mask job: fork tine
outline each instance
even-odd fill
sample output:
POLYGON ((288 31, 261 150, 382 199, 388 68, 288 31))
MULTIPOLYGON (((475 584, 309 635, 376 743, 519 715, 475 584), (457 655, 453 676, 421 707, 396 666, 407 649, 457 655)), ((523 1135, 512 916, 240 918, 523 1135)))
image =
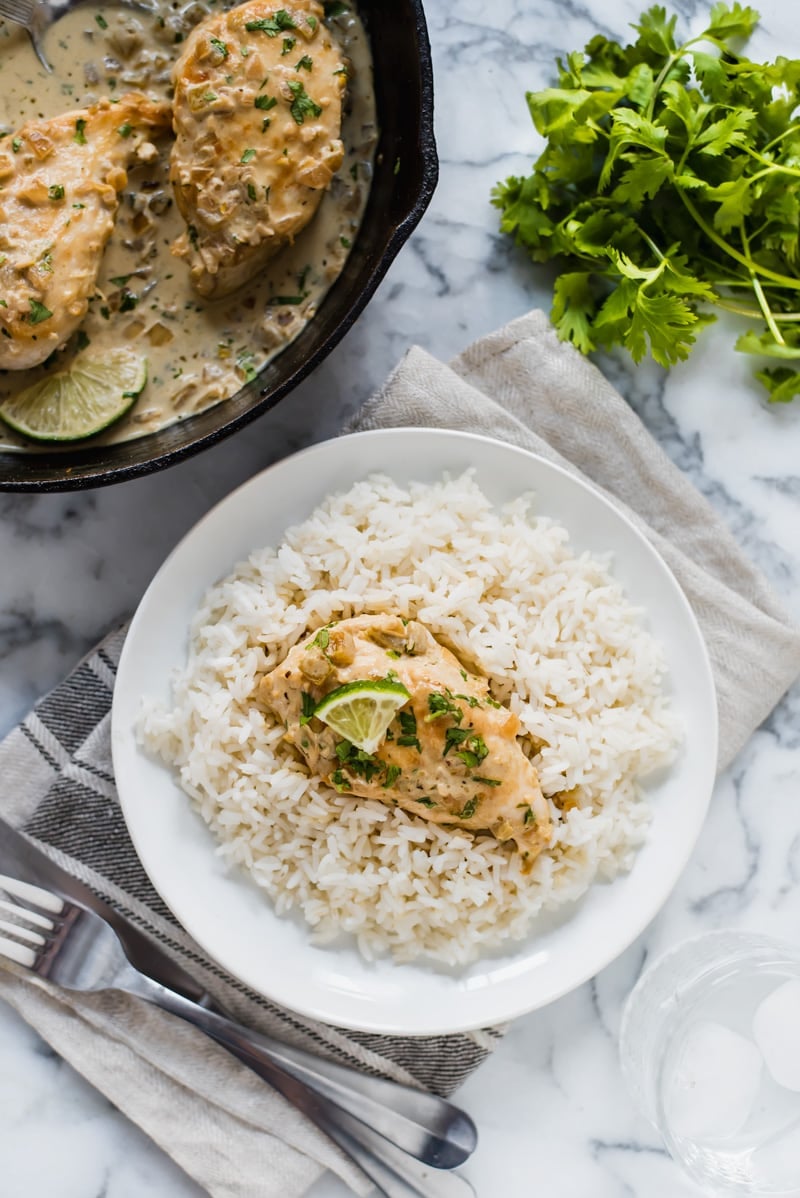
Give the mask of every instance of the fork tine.
POLYGON ((31 944, 41 947, 46 943, 46 939, 38 932, 7 920, 0 919, 0 930, 7 932, 31 944))
POLYGON ((14 941, 9 940, 4 937, 0 937, 0 954, 20 965, 30 968, 35 966, 37 958, 37 954, 33 949, 21 945, 14 941))
POLYGON ((24 918, 26 922, 35 926, 43 928, 49 931, 54 927, 53 922, 46 917, 36 912, 5 901, 0 898, 0 912, 12 913, 24 918))
POLYGON ((0 0, 0 16, 10 19, 18 23, 26 25, 30 23, 32 19, 35 5, 31 0, 0 0))
POLYGON ((64 902, 52 893, 34 885, 0 874, 0 889, 11 895, 45 911, 60 914, 64 908, 64 902))

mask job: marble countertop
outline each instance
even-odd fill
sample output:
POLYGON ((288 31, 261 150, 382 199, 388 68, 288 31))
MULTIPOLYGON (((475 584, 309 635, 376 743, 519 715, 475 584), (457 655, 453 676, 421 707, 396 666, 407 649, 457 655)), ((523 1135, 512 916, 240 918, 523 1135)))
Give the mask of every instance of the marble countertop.
MULTIPOLYGON (((105 490, 61 496, 0 495, 0 733, 8 729, 101 635, 131 612, 153 573, 180 536, 217 500, 259 469, 303 444, 334 434, 413 342, 446 359, 483 333, 534 306, 549 307, 551 275, 532 266, 500 236, 488 196, 494 181, 527 168, 537 145, 523 95, 551 80, 554 55, 583 44, 597 30, 619 37, 641 9, 635 0, 460 0, 426 0, 436 75, 441 182, 431 208, 362 317, 330 358, 284 403, 238 436, 167 472, 105 490)), ((717 784, 707 825, 674 895, 643 938, 592 982, 552 1006, 518 1021, 494 1055, 458 1094, 479 1125, 481 1146, 464 1171, 482 1198, 526 1198, 543 1182, 548 1198, 677 1198, 694 1193, 624 1093, 615 1053, 620 1011, 644 958, 692 933, 723 926, 759 929, 797 941, 800 909, 800 688, 794 688, 717 784)), ((800 405, 770 410, 758 396, 747 361, 732 352, 732 326, 723 322, 707 331, 689 362, 667 374, 656 367, 601 363, 665 449, 712 503, 800 621, 800 405)), ((0 1008, 0 1152, 3 1198, 199 1198, 199 1189, 5 1008, 0 1008)), ((800 51, 800 20, 788 0, 760 0, 764 23, 751 44, 753 56, 800 51)), ((707 0, 674 0, 682 22, 701 29, 707 0)), ((344 1198, 342 1184, 323 1178, 313 1198, 344 1198)))

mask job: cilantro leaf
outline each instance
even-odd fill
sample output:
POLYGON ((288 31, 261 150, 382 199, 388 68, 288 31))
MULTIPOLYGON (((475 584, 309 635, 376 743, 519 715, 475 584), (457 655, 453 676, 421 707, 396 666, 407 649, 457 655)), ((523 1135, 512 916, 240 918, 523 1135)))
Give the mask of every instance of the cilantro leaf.
POLYGON ((800 372, 784 367, 756 371, 756 376, 768 390, 770 403, 787 403, 792 401, 795 397, 800 396, 800 372))
MULTIPOLYGON (((752 61, 731 44, 749 36, 759 19, 756 10, 736 1, 713 4, 705 31, 680 42, 677 16, 659 4, 648 8, 634 26, 637 41, 625 45, 601 34, 557 59, 554 85, 526 95, 532 122, 546 143, 530 172, 496 184, 491 201, 500 211, 500 227, 539 263, 556 262, 558 271, 550 314, 559 336, 585 353, 622 344, 638 362, 647 354, 666 367, 685 359, 718 305, 755 321, 753 329, 738 339, 737 349, 787 361, 800 359, 800 120, 800 59, 780 57, 770 64, 752 61)), ((797 380, 782 368, 757 374, 773 402, 786 402, 798 394, 797 380)), ((473 747, 458 743, 466 764, 473 747)))
POLYGON ((562 340, 571 340, 581 352, 587 353, 594 349, 595 345, 591 335, 591 318, 594 314, 597 306, 591 283, 591 273, 587 271, 565 273, 559 276, 555 283, 555 294, 552 311, 552 319, 562 340))
POLYGON ((716 3, 712 8, 710 16, 710 23, 704 32, 709 36, 725 40, 732 38, 749 38, 759 21, 759 13, 754 9, 748 6, 743 6, 736 0, 731 6, 724 3, 716 3))

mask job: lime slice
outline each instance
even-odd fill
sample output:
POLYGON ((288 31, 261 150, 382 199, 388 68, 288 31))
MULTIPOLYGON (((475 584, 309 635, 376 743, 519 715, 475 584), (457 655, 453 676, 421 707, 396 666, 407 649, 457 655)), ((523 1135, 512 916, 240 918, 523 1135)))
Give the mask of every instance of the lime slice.
POLYGON ((373 753, 381 742, 397 711, 411 699, 410 693, 401 683, 380 679, 354 681, 343 685, 326 695, 315 708, 314 715, 358 748, 368 753, 373 753))
POLYGON ((0 408, 0 417, 16 431, 36 440, 47 441, 71 441, 89 437, 100 432, 125 413, 145 386, 147 379, 147 360, 129 349, 118 348, 109 350, 102 358, 78 357, 69 369, 51 374, 6 400, 0 408))

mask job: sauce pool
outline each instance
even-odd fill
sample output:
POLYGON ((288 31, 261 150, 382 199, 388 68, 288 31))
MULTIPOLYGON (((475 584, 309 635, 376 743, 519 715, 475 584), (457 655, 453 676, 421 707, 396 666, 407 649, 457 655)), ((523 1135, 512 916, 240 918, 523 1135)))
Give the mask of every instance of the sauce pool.
MULTIPOLYGON (((301 332, 341 271, 360 226, 369 191, 377 133, 369 42, 357 13, 350 9, 330 23, 348 62, 348 92, 341 134, 346 156, 312 221, 290 246, 281 251, 254 282, 220 301, 205 301, 191 288, 188 265, 171 254, 170 245, 186 229, 168 182, 170 138, 158 141, 159 159, 131 170, 87 315, 78 333, 43 365, 32 370, 0 372, 0 402, 70 362, 81 349, 101 358, 110 347, 127 346, 142 353, 148 360, 148 384, 127 415, 90 443, 111 443, 134 439, 186 418, 232 396, 301 332)), ((51 75, 39 64, 26 33, 18 26, 0 21, 0 132, 9 135, 30 119, 47 118, 134 90, 159 98, 171 98, 171 70, 189 30, 217 8, 213 0, 161 5, 151 14, 128 9, 84 6, 66 15, 47 32, 44 49, 54 69, 51 75)), ((34 447, 0 422, 0 449, 21 452, 34 447)))

